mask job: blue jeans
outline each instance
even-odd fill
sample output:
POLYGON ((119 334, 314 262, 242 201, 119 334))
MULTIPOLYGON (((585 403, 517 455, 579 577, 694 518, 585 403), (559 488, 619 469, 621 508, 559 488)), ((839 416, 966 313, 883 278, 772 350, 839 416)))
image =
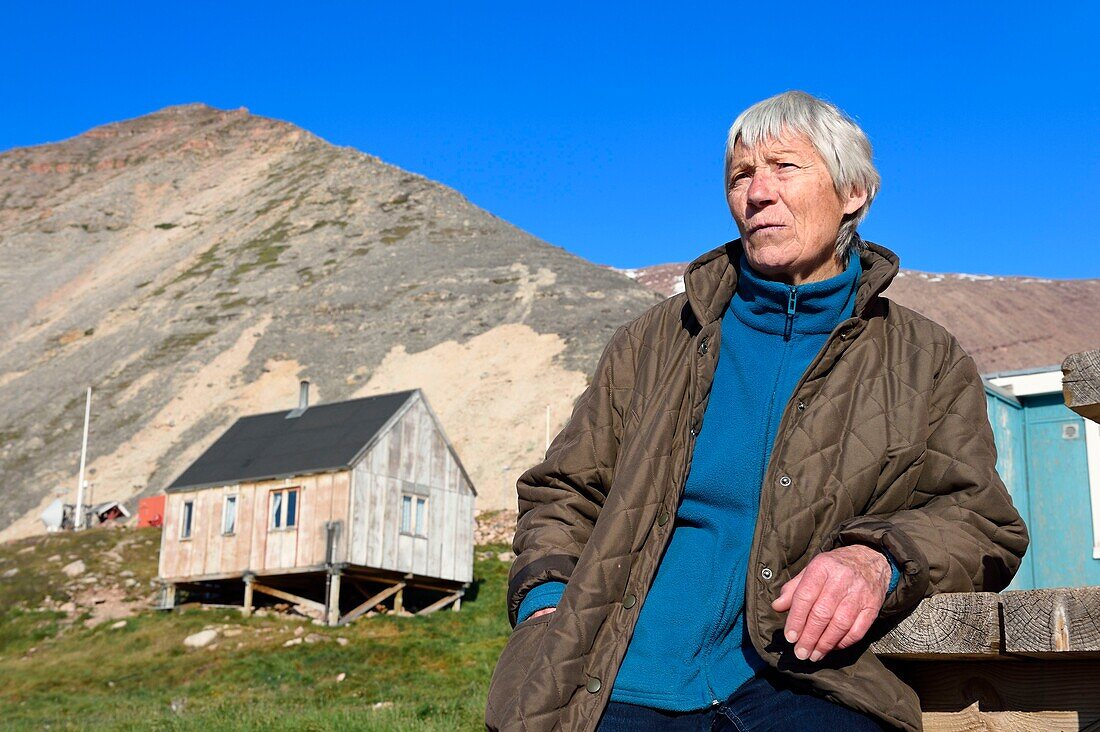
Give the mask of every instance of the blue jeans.
POLYGON ((803 730, 814 730, 820 732, 879 732, 893 729, 866 715, 839 705, 792 686, 776 673, 766 670, 741 686, 723 703, 704 710, 691 712, 670 712, 627 703, 609 702, 596 732, 783 732, 803 730))

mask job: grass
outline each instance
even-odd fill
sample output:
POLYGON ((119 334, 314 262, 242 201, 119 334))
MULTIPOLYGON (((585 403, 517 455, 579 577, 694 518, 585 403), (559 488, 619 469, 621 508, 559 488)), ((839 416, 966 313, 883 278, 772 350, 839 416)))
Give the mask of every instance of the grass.
POLYGON ((150 357, 154 361, 162 358, 178 356, 180 353, 188 351, 195 347, 211 336, 216 334, 217 330, 207 330, 203 331, 189 332, 170 335, 158 344, 150 357))
POLYGON ((491 558, 475 561, 474 582, 458 613, 443 611, 424 617, 379 616, 362 619, 345 628, 325 628, 282 616, 242 618, 234 609, 190 609, 171 612, 144 611, 118 630, 105 623, 91 629, 64 620, 64 614, 37 610, 48 594, 56 601, 66 601, 66 581, 59 569, 79 554, 88 564, 88 573, 102 576, 111 569, 96 557, 121 542, 122 567, 134 572, 143 593, 156 572, 158 529, 96 531, 39 538, 33 553, 18 554, 31 540, 0 546, 0 571, 19 566, 18 575, 0 581, 0 679, 0 711, 5 729, 329 730, 350 729, 390 731, 483 729, 484 702, 492 669, 509 632, 504 603, 508 565, 494 558, 506 545, 478 547, 477 555, 488 550, 491 558), (219 637, 216 648, 186 649, 182 639, 207 627, 231 629, 232 637, 219 637), (283 647, 299 627, 322 638, 317 642, 283 647), (50 555, 61 555, 61 561, 48 562, 50 555))
POLYGON ((397 243, 401 241, 410 233, 416 230, 418 226, 401 225, 392 227, 384 229, 380 232, 380 238, 383 244, 389 246, 397 243))
POLYGON ((202 253, 194 264, 186 270, 175 277, 168 285, 172 285, 194 277, 206 277, 215 271, 223 267, 218 258, 218 250, 222 244, 219 241, 202 253))
POLYGON ((282 243, 288 239, 291 226, 282 219, 262 232, 257 238, 253 239, 239 247, 236 251, 249 258, 249 260, 239 263, 235 268, 229 278, 229 283, 234 285, 239 283, 242 276, 254 269, 261 267, 269 269, 280 266, 279 259, 282 252, 288 249, 290 245, 282 243))

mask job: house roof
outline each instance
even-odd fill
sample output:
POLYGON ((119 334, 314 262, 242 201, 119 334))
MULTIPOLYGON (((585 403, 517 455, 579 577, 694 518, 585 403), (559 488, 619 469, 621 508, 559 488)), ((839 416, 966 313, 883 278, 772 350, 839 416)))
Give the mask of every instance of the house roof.
POLYGON ((349 468, 357 457, 394 415, 417 391, 411 390, 308 407, 300 416, 288 418, 289 410, 240 418, 165 490, 171 492, 349 468))

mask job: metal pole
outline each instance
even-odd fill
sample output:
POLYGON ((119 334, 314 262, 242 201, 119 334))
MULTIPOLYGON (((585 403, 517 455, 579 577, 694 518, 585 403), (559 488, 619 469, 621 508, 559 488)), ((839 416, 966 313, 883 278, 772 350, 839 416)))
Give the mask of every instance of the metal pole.
POLYGON ((87 393, 86 406, 80 462, 78 483, 77 498, 74 520, 74 530, 80 530, 84 528, 84 501, 85 479, 84 481, 89 425, 92 390, 89 386, 87 393))

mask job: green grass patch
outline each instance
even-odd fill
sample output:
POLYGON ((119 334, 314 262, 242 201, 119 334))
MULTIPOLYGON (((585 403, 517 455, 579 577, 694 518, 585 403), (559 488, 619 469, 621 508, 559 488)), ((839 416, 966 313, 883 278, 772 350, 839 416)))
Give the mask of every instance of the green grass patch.
POLYGON ((14 429, 8 429, 0 430, 0 445, 19 440, 23 435, 25 431, 21 428, 16 428, 14 429))
POLYGON ((380 232, 380 236, 381 240, 384 245, 392 245, 401 241, 410 233, 416 230, 417 226, 399 225, 400 226, 391 227, 384 229, 380 232))
POLYGON ((216 330, 205 330, 171 335, 162 341, 151 354, 151 358, 155 361, 164 358, 178 355, 193 348, 217 332, 216 330))
POLYGON ((247 305, 249 301, 249 297, 241 297, 225 301, 220 303, 219 307, 224 310, 228 310, 233 309, 247 305))
POLYGON ((175 277, 169 284, 170 285, 184 281, 191 278, 200 277, 204 277, 223 267, 216 254, 222 243, 218 242, 202 253, 194 264, 186 270, 175 277))
POLYGON ((483 729, 484 703, 493 666, 510 632, 504 608, 508 565, 495 558, 507 545, 477 547, 492 556, 475 562, 474 580, 459 612, 443 611, 424 617, 375 616, 342 628, 327 628, 280 616, 242 618, 237 611, 223 608, 141 612, 120 629, 65 622, 59 613, 37 611, 45 595, 64 600, 67 581, 59 568, 78 555, 88 563, 88 572, 106 576, 111 566, 127 568, 144 587, 155 576, 159 529, 142 529, 57 535, 0 546, 0 571, 18 565, 20 573, 0 583, 0 679, 0 700, 4 729, 213 730, 309 730, 356 729, 400 732, 483 729), (209 626, 219 630, 216 648, 186 649, 182 639, 209 626), (284 648, 299 627, 321 640, 284 648), (107 563, 100 556, 113 549, 124 561, 107 563), (30 554, 17 551, 34 544, 30 554))
POLYGON ((240 247, 236 251, 247 259, 237 264, 229 279, 230 284, 238 284, 242 276, 257 268, 272 268, 280 266, 279 259, 282 252, 290 247, 284 243, 289 237, 290 225, 283 219, 264 230, 257 238, 251 240, 240 247))

